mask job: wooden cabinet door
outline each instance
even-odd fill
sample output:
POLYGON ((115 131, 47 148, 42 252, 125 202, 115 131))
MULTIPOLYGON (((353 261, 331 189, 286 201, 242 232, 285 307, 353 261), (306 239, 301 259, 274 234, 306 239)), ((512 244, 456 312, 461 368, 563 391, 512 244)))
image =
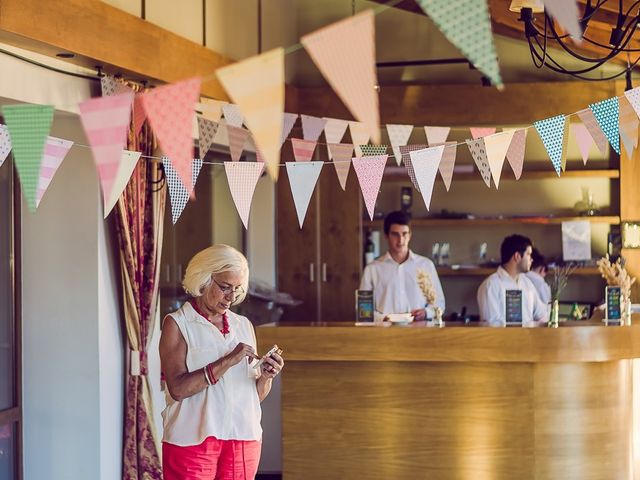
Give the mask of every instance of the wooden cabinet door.
POLYGON ((291 294, 296 299, 303 300, 302 304, 296 307, 286 307, 281 321, 298 321, 305 322, 318 320, 320 279, 319 274, 318 256, 319 250, 318 239, 319 235, 318 228, 317 204, 318 200, 318 188, 314 192, 304 222, 304 228, 300 229, 286 169, 281 169, 277 185, 277 274, 278 290, 291 294))
POLYGON ((355 291, 359 284, 362 265, 361 254, 361 197, 359 185, 353 168, 349 175, 345 192, 341 188, 333 165, 325 164, 319 182, 319 189, 320 241, 320 302, 320 320, 329 322, 344 321, 355 321, 355 291))

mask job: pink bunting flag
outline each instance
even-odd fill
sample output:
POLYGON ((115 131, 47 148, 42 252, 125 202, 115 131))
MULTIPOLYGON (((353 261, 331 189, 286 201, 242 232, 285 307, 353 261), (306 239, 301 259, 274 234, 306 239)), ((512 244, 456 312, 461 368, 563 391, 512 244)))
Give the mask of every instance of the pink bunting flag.
POLYGON ((143 106, 147 114, 148 120, 158 140, 160 146, 165 155, 171 158, 172 165, 180 177, 187 191, 193 192, 192 175, 192 165, 194 153, 194 143, 192 135, 192 130, 195 105, 199 97, 201 82, 200 78, 192 78, 178 83, 161 86, 144 93, 141 97, 143 106))
POLYGON ((496 128, 494 127, 472 127, 469 129, 472 136, 473 140, 490 135, 494 134, 496 132, 496 128))
POLYGON ((457 141, 449 141, 444 143, 445 147, 438 168, 440 175, 445 185, 446 191, 449 191, 454 170, 457 152, 457 141))
POLYGON ((413 145, 399 146, 402 156, 402 160, 404 164, 412 183, 415 189, 419 191, 419 186, 416 180, 409 152, 429 148, 429 145, 423 144, 411 144, 413 145))
POLYGON ((55 174, 72 146, 74 142, 67 140, 49 136, 46 141, 42 161, 40 168, 40 172, 36 197, 36 209, 39 205, 43 196, 50 184, 55 174))
POLYGON ((227 104, 222 105, 222 110, 227 124, 236 127, 240 128, 243 123, 243 116, 238 106, 238 105, 226 103, 227 104))
POLYGON ((204 117, 197 116, 199 136, 199 157, 203 159, 209 151, 214 142, 215 137, 218 129, 218 123, 212 121, 204 117))
POLYGON ((280 146, 281 148, 291 131, 297 120, 299 114, 289 113, 284 112, 283 115, 283 126, 281 134, 281 139, 280 146))
MULTIPOLYGON (((376 144, 380 142, 378 94, 376 90, 377 81, 375 51, 374 17, 372 9, 344 19, 302 37, 301 42, 322 74, 355 118, 365 123, 368 134, 376 144)), ((354 144, 367 143, 353 139, 354 144)))
MULTIPOLYGON (((329 143, 336 144, 340 143, 345 134, 349 124, 347 121, 338 119, 328 118, 325 117, 326 122, 324 130, 325 138, 328 145, 329 143)), ((327 144, 328 156, 332 160, 332 153, 327 144)))
POLYGON ((639 120, 633 107, 627 97, 620 97, 619 102, 619 130, 620 138, 627 154, 628 158, 633 158, 633 150, 638 146, 638 136, 639 120))
POLYGON ((544 6, 547 13, 566 31, 570 34, 573 39, 579 42, 582 40, 582 29, 579 22, 581 17, 576 0, 544 0, 544 6))
POLYGON ((382 155, 363 158, 356 157, 352 158, 352 163, 358 179, 366 206, 371 220, 373 220, 376 199, 378 195, 388 156, 389 155, 382 155))
POLYGON ((445 148, 444 144, 440 146, 434 147, 421 150, 411 151, 410 156, 417 182, 420 187, 420 192, 423 198, 427 211, 429 211, 433 188, 438 168, 445 148))
POLYGON ((428 146, 433 146, 445 143, 447 139, 451 129, 450 127, 429 126, 425 126, 424 129, 427 140, 428 146))
POLYGON ((313 162, 286 162, 287 173, 299 223, 300 228, 302 229, 307 210, 323 165, 322 161, 315 161, 313 162))
POLYGON ((589 153, 591 146, 594 142, 592 137, 587 128, 584 124, 580 123, 571 123, 571 130, 574 136, 580 152, 584 165, 586 165, 589 157, 589 153))
POLYGON ((134 130, 135 135, 139 135, 142 128, 146 119, 146 114, 142 102, 141 94, 137 94, 134 99, 132 117, 133 124, 134 130))
POLYGON ((605 134, 600 127, 591 109, 587 108, 576 112, 579 118, 586 127, 599 150, 604 154, 608 151, 608 141, 605 134))
POLYGON ((0 124, 0 168, 8 156, 12 148, 12 146, 9 131, 7 126, 0 124))
POLYGON ((499 188, 500 179, 505 157, 510 146, 514 133, 513 129, 490 135, 483 137, 486 154, 492 177, 497 188, 499 188))
POLYGON ((491 172, 487 158, 483 137, 478 139, 472 140, 468 139, 466 142, 476 165, 477 166, 486 185, 490 188, 491 176, 491 172))
POLYGON ((203 163, 202 159, 192 159, 190 167, 191 171, 190 185, 191 190, 187 189, 178 173, 175 169, 171 160, 167 157, 163 157, 162 160, 168 186, 172 217, 172 223, 175 224, 181 215, 190 197, 194 199, 193 191, 203 163))
POLYGON ((407 144, 413 130, 414 126, 412 125, 390 124, 386 125, 388 135, 397 165, 400 166, 402 161, 402 154, 399 147, 407 144))
POLYGON ((227 126, 230 154, 233 162, 239 161, 242 154, 244 150, 244 146, 249 135, 249 131, 245 129, 228 125, 227 126))
POLYGON ((522 173, 525 153, 526 143, 527 129, 514 130, 515 131, 506 155, 508 162, 512 169, 516 180, 520 179, 522 173))
POLYGON ((302 114, 300 116, 302 124, 303 134, 304 140, 308 140, 317 141, 319 138, 327 122, 327 119, 302 114))
POLYGON ((306 140, 295 138, 291 138, 292 147, 295 159, 298 162, 306 162, 310 161, 312 157, 317 143, 316 141, 306 140))
POLYGON ((333 163, 342 189, 346 190, 346 182, 350 168, 353 149, 353 145, 349 144, 335 144, 329 143, 327 146, 333 159, 333 163))
POLYGON ((93 153, 94 160, 96 164, 103 192, 103 196, 109 198, 117 174, 122 152, 125 148, 129 126, 131 109, 134 96, 133 91, 112 96, 93 98, 79 104, 80 115, 82 124, 93 153))
POLYGON ((265 165, 263 162, 224 162, 225 170, 231 194, 236 208, 245 228, 248 228, 250 209, 256 185, 263 172, 265 165))

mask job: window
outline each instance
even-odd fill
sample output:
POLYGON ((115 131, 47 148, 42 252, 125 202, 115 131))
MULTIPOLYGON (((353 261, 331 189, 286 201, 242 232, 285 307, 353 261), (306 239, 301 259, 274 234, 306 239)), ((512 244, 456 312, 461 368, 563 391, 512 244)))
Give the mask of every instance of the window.
POLYGON ((8 158, 0 168, 0 242, 0 313, 0 479, 17 480, 21 478, 21 394, 20 333, 18 285, 19 246, 19 215, 14 186, 15 179, 12 159, 8 158))

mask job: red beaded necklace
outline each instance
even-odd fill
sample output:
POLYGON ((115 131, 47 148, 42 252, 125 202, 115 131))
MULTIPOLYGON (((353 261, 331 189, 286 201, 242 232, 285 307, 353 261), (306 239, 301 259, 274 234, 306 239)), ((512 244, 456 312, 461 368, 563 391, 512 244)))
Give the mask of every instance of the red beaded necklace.
MULTIPOLYGON (((213 324, 206 314, 199 308, 195 299, 190 299, 189 301, 192 306, 196 312, 202 317, 213 325, 213 324)), ((222 317, 223 323, 222 328, 218 330, 224 335, 230 334, 228 319, 226 311, 222 317)))

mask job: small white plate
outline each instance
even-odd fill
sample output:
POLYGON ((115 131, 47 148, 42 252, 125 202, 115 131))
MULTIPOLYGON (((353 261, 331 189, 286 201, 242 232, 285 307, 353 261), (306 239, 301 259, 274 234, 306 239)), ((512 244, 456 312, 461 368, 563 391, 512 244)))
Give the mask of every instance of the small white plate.
POLYGON ((413 322, 413 316, 409 313, 398 313, 394 314, 388 314, 387 316, 387 320, 392 323, 395 324, 407 324, 413 322))

